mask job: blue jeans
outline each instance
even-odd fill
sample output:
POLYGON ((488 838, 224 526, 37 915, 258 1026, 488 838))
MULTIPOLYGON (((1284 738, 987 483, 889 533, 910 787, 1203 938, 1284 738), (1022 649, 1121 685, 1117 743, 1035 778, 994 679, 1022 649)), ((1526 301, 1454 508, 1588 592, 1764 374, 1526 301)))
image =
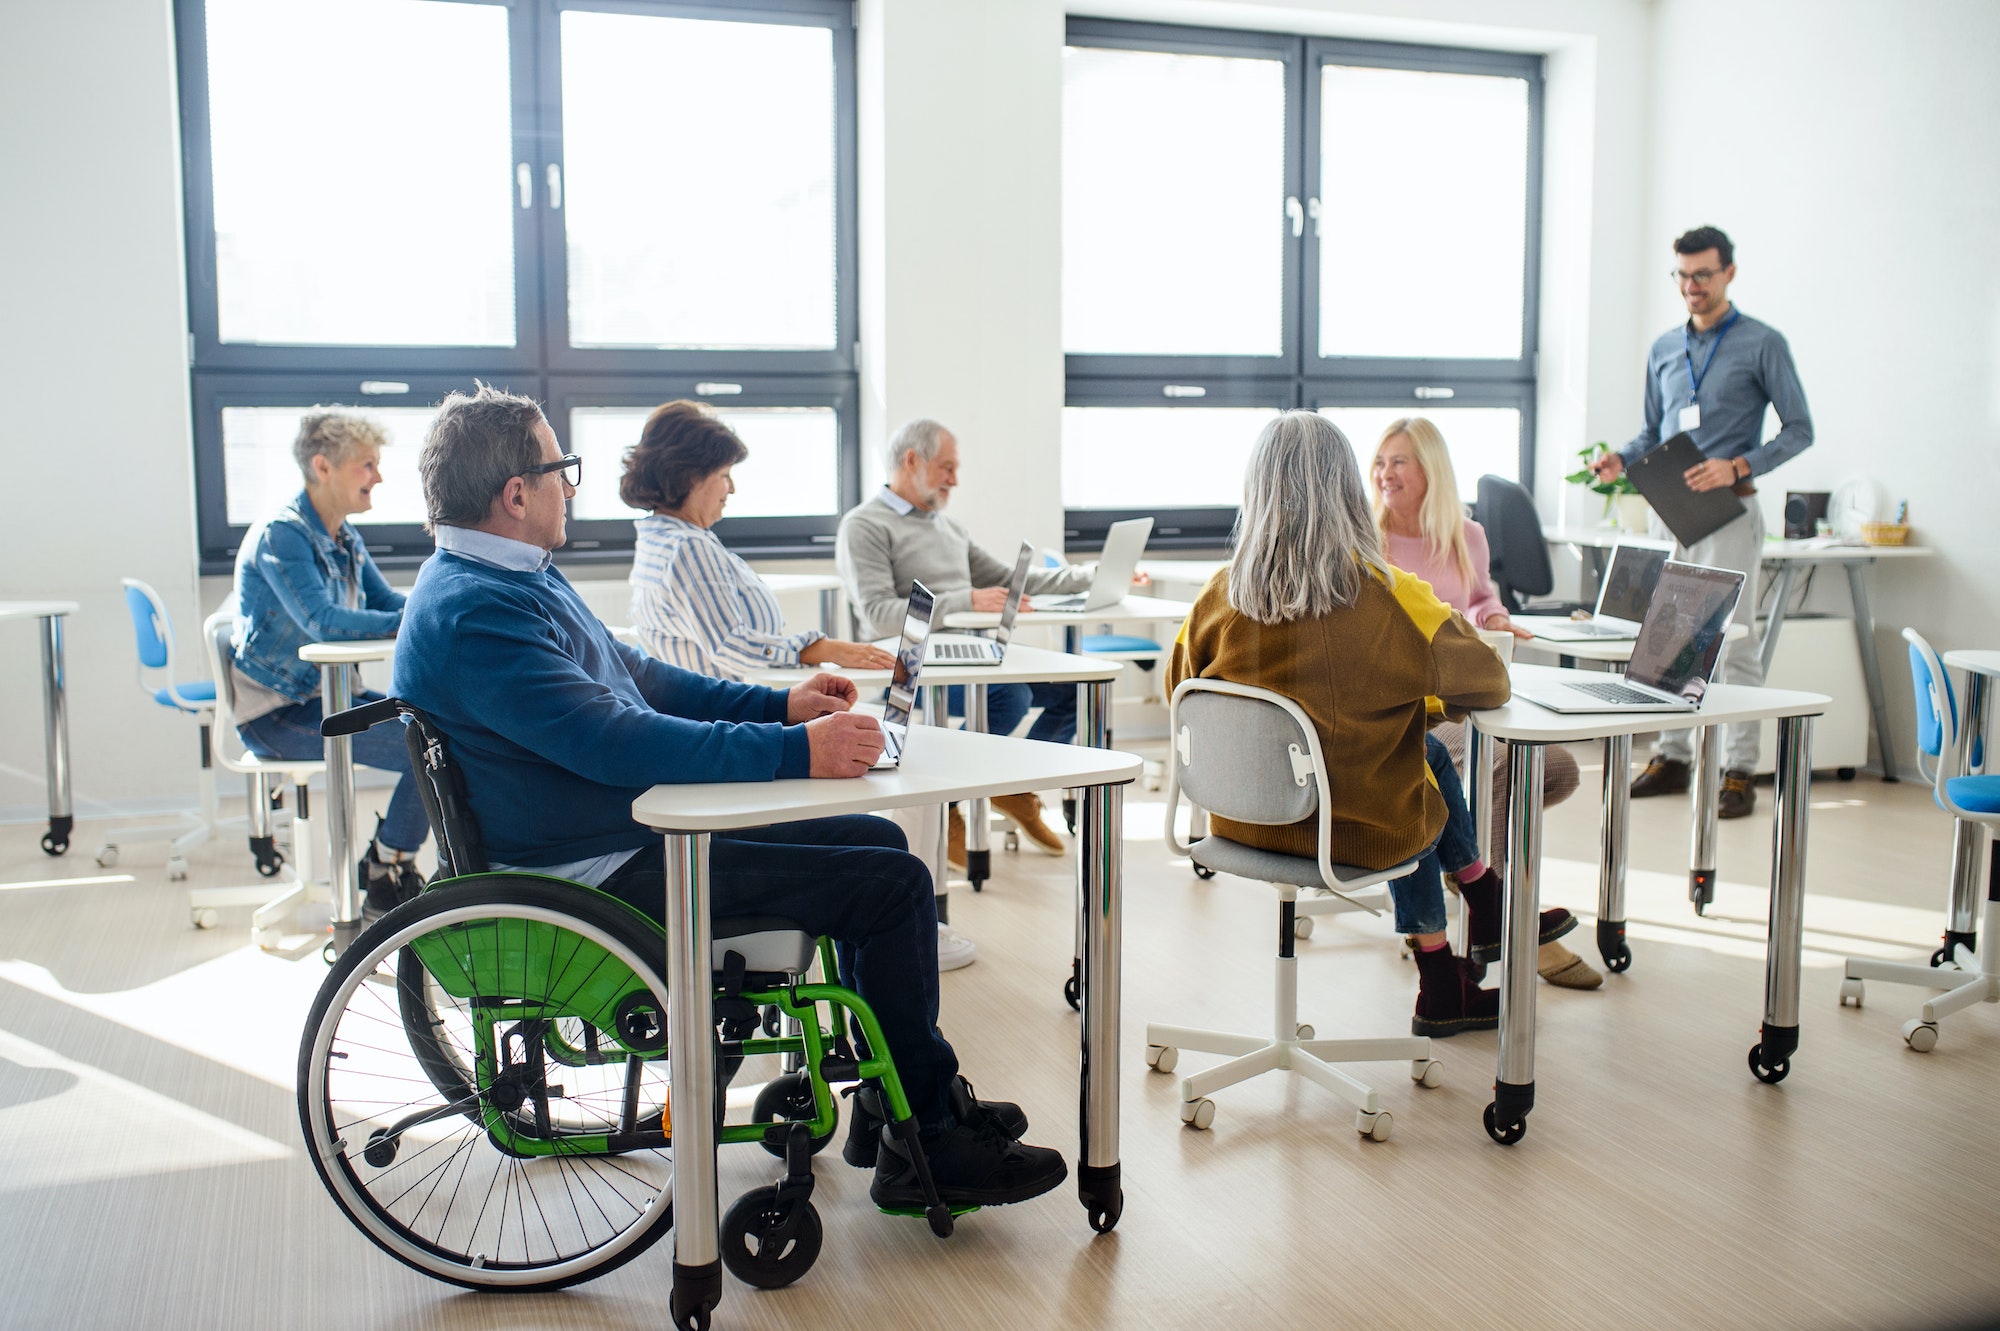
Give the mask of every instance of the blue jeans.
POLYGON ((1453 872, 1478 859, 1472 818, 1466 805, 1459 777, 1441 741, 1426 735, 1426 759, 1447 808, 1447 823, 1437 839, 1425 852, 1412 873, 1390 883, 1396 930, 1407 935, 1436 934, 1446 930, 1446 915, 1441 874, 1447 864, 1453 872))
MULTIPOLYGON (((353 760, 365 766, 401 775, 377 834, 381 845, 398 851, 413 852, 424 844, 429 828, 405 743, 403 724, 379 725, 351 738, 353 760)), ((316 698, 263 715, 238 728, 247 749, 261 757, 300 760, 322 757, 325 742, 318 731, 323 715, 323 700, 316 698)), ((355 695, 354 704, 378 700, 384 695, 363 690, 355 695)))
MULTIPOLYGON (((1077 694, 1075 684, 1036 683, 1031 685, 1013 684, 987 686, 987 727, 989 734, 1010 736, 1032 707, 1040 706, 1043 710, 1027 734, 1026 738, 1068 744, 1075 738, 1077 694)), ((966 686, 954 686, 949 689, 948 708, 952 716, 964 716, 966 686)))
MULTIPOLYGON (((857 990, 877 1015, 911 1107, 925 1131, 951 1127, 948 1088, 959 1067, 954 1051, 937 1027, 940 1000, 934 891, 928 867, 909 852, 902 830, 884 818, 852 815, 715 834, 711 840, 710 876, 713 916, 773 915, 795 922, 802 930, 835 939, 842 982, 857 990)), ((658 921, 664 922, 664 843, 656 838, 624 864, 601 887, 658 921)))

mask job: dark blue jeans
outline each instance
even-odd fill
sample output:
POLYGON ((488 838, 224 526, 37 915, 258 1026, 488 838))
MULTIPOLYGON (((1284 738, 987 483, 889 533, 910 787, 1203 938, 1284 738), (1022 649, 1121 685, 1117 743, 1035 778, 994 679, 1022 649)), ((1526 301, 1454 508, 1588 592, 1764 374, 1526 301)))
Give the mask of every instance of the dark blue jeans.
POLYGON ((1390 883, 1397 931, 1409 935, 1441 933, 1446 929, 1446 917, 1441 873, 1447 871, 1455 872, 1478 859, 1472 816, 1467 808, 1459 777, 1442 742, 1426 735, 1426 759, 1447 808, 1447 823, 1434 844, 1425 852, 1412 873, 1390 883))
MULTIPOLYGON (((379 725, 352 738, 352 756, 357 763, 380 770, 396 772, 401 776, 379 829, 380 844, 399 851, 413 852, 423 845, 429 829, 404 739, 404 725, 400 722, 379 725)), ((261 757, 300 760, 322 757, 325 743, 318 730, 322 719, 322 699, 316 698, 263 715, 238 728, 246 748, 261 757)), ((383 695, 365 691, 356 694, 354 704, 377 700, 383 695)))
MULTIPOLYGON (((1026 738, 1066 744, 1073 740, 1076 728, 1077 691, 1074 684, 1037 683, 1032 685, 1014 684, 987 686, 987 732, 1001 736, 1011 735, 1032 707, 1039 705, 1043 710, 1027 734, 1026 738)), ((956 717, 965 715, 965 685, 949 688, 949 712, 956 717)))
MULTIPOLYGON (((907 852, 907 841, 898 826, 877 816, 853 815, 717 834, 711 840, 710 872, 713 916, 768 914, 791 920, 803 930, 835 939, 842 983, 856 989, 877 1015, 911 1106, 926 1132, 952 1125, 947 1089, 958 1068, 955 1052, 937 1027, 940 1003, 935 906, 931 873, 921 860, 907 852)), ((664 844, 656 839, 621 866, 601 888, 664 923, 664 844)))

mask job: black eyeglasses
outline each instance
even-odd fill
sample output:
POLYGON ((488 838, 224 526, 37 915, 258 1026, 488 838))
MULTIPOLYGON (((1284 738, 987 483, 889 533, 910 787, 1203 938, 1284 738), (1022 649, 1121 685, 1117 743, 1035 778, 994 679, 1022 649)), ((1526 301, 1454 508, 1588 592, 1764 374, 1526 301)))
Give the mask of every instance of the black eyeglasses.
POLYGON ((564 481, 572 488, 579 488, 581 480, 581 456, 571 453, 562 455, 558 460, 526 468, 518 474, 525 476, 532 476, 560 472, 564 481))
POLYGON ((1690 272, 1671 268, 1669 275, 1677 286, 1697 285, 1705 287, 1721 275, 1727 269, 1703 269, 1690 272))

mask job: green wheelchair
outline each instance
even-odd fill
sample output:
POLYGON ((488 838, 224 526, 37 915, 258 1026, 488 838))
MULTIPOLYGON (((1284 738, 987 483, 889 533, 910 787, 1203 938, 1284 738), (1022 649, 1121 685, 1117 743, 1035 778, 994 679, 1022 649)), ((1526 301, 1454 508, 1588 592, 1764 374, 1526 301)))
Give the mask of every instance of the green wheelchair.
POLYGON ((438 851, 440 871, 421 895, 380 917, 336 961, 315 1002, 302 1040, 297 1079, 300 1120, 314 1166, 332 1198, 374 1244, 413 1269, 467 1288, 521 1291, 557 1289, 619 1268, 672 1229, 673 1119, 712 1113, 719 1143, 759 1143, 784 1162, 779 1179, 745 1194, 724 1212, 720 1230, 723 1263, 746 1284, 782 1288, 810 1271, 821 1248, 822 1226, 813 1202, 812 1156, 832 1138, 840 1116, 834 1085, 864 1081, 877 1089, 889 1130, 909 1145, 932 1231, 948 1237, 956 1213, 940 1200, 917 1140, 917 1126, 874 1013, 853 989, 807 978, 816 959, 825 977, 838 977, 831 944, 775 917, 716 918, 713 933, 716 1093, 707 1106, 674 1101, 663 928, 620 900, 568 879, 487 870, 477 827, 443 736, 418 709, 391 697, 327 717, 322 733, 347 736, 401 716, 438 851), (746 1123, 725 1122, 724 1089, 743 1059, 777 1054, 786 1070, 758 1093, 746 1123))

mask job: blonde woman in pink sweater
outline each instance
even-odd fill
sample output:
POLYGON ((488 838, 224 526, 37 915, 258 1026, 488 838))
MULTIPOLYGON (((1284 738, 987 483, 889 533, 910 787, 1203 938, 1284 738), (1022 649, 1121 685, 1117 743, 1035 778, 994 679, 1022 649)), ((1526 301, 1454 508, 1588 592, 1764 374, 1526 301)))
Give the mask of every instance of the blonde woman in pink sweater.
MULTIPOLYGON (((1436 426, 1424 417, 1393 420, 1379 439, 1370 470, 1374 512, 1389 562, 1429 583, 1436 596, 1481 629, 1510 631, 1524 639, 1532 635, 1513 627, 1489 574, 1490 554, 1483 528, 1466 517, 1446 443, 1436 426)), ((1603 980, 1598 971, 1557 941, 1541 944, 1537 968, 1545 980, 1564 988, 1597 988, 1603 980)), ((1555 744, 1546 751, 1544 806, 1558 803, 1576 791, 1580 775, 1573 755, 1555 744)), ((1493 747, 1494 826, 1504 825, 1507 775, 1506 744, 1497 742, 1493 747)), ((1464 723, 1447 723, 1431 732, 1444 744, 1455 765, 1463 765, 1465 744, 1464 723)))

